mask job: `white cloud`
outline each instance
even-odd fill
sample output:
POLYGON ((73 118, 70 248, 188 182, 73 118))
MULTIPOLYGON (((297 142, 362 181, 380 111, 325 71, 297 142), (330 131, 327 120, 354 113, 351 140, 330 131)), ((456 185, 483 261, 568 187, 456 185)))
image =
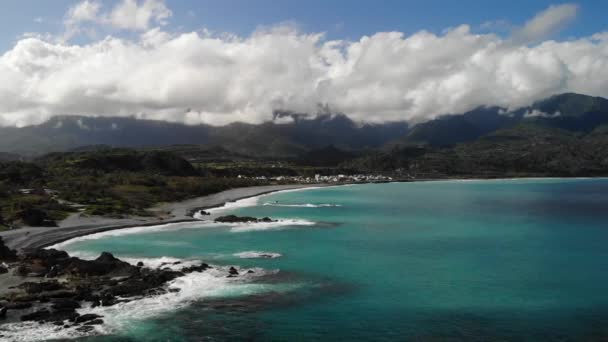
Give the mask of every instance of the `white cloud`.
POLYGON ((108 21, 114 28, 141 31, 149 29, 152 22, 161 25, 166 25, 168 19, 173 13, 167 8, 162 0, 145 0, 139 4, 136 0, 124 0, 114 8, 109 15, 108 21))
POLYGON ((527 118, 534 118, 538 117, 543 118, 555 118, 561 116, 561 112, 557 111, 552 114, 541 111, 537 109, 532 109, 534 110, 528 110, 524 113, 524 117, 527 118))
POLYGON ((552 6, 538 14, 524 25, 515 35, 516 39, 526 42, 535 42, 543 39, 552 34, 556 33, 573 20, 574 20, 578 12, 578 5, 574 4, 564 4, 560 5, 552 6))
POLYGON ((483 105, 496 105, 514 109, 554 94, 569 91, 608 97, 608 41, 603 34, 567 41, 546 41, 533 45, 492 34, 474 34, 466 24, 438 35, 423 30, 409 36, 399 32, 382 32, 353 41, 326 41, 321 33, 305 34, 289 25, 258 30, 249 37, 201 32, 170 34, 157 27, 146 30, 135 41, 111 36, 85 45, 58 43, 39 37, 24 37, 10 50, 0 57, 0 125, 24 125, 41 122, 55 115, 70 114, 94 116, 135 116, 196 124, 200 123, 221 124, 237 121, 256 123, 273 120, 273 110, 281 109, 315 113, 321 103, 361 121, 373 122, 401 120, 423 121, 447 113, 458 113, 483 105))
POLYGON ((84 0, 71 7, 66 14, 64 21, 65 31, 63 40, 68 40, 82 31, 82 25, 91 24, 107 27, 118 30, 143 31, 147 30, 153 25, 166 25, 168 18, 173 14, 166 6, 163 0, 122 0, 107 12, 102 12, 102 3, 96 0, 84 0))

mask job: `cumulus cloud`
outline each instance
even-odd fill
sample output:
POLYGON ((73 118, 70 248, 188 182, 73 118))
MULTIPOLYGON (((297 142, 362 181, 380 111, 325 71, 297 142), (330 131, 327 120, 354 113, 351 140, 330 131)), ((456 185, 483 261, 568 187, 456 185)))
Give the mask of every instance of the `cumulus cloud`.
POLYGON ((119 30, 143 31, 147 30, 154 24, 163 26, 167 24, 168 18, 172 16, 172 11, 167 8, 163 0, 145 0, 141 1, 133 0, 122 0, 115 5, 112 9, 104 12, 102 9, 102 2, 95 0, 84 0, 71 7, 66 14, 64 21, 65 29, 63 39, 68 40, 82 31, 82 26, 88 24, 94 24, 108 27, 119 30))
POLYGON ((166 25, 168 19, 173 13, 165 6, 164 2, 157 0, 146 0, 139 4, 134 0, 124 0, 113 9, 109 15, 108 22, 113 26, 120 29, 139 30, 147 30, 150 26, 150 22, 155 22, 161 25, 166 25))
MULTIPOLYGON (((39 123, 55 115, 132 116, 181 122, 190 124, 207 123, 217 125, 238 121, 257 123, 274 120, 273 111, 280 110, 315 113, 322 107, 345 113, 355 120, 369 122, 408 120, 416 122, 434 118, 442 114, 463 112, 482 105, 496 105, 514 109, 554 94, 569 91, 608 97, 608 39, 605 33, 566 41, 547 40, 530 45, 529 38, 518 42, 514 37, 524 32, 530 38, 542 36, 560 26, 557 22, 572 19, 562 7, 551 7, 534 18, 511 37, 473 33, 468 25, 463 25, 439 34, 422 31, 409 35, 399 32, 381 32, 355 40, 326 40, 322 33, 304 33, 289 25, 259 30, 246 37, 224 34, 216 35, 206 32, 168 33, 159 26, 152 26, 134 39, 110 37, 83 45, 60 43, 34 36, 22 38, 0 58, 0 125, 25 125, 39 123)), ((114 8, 107 13, 88 4, 87 11, 78 12, 79 18, 110 18, 114 8)), ((146 14, 143 19, 124 26, 139 30, 152 22, 163 20, 164 15, 146 14)), ((139 8, 149 2, 139 2, 139 8)))

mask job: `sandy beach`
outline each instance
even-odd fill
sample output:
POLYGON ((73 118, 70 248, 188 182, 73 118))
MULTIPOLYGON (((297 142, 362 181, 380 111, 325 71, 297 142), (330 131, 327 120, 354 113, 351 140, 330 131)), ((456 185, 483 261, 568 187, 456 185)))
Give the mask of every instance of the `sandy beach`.
POLYGON ((149 210, 160 214, 155 217, 141 217, 109 218, 93 216, 85 216, 78 213, 72 215, 58 223, 58 227, 26 227, 8 231, 0 232, 0 236, 4 239, 6 245, 13 249, 19 250, 31 248, 39 248, 51 245, 81 236, 111 230, 171 223, 194 222, 199 221, 191 216, 193 211, 221 206, 228 202, 278 191, 323 186, 319 184, 293 184, 291 185, 274 185, 239 188, 233 189, 210 195, 179 202, 161 204, 149 210))

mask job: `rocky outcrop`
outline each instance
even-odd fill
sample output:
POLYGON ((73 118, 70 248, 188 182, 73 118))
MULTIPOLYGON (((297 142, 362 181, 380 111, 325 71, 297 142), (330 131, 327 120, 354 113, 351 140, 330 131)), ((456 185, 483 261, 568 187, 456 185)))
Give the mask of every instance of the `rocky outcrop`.
MULTIPOLYGON (((50 322, 60 327, 69 328, 74 327, 79 331, 91 331, 94 325, 103 324, 103 317, 93 314, 79 314, 77 310, 83 307, 109 306, 139 298, 179 291, 179 289, 168 288, 167 284, 177 278, 193 272, 203 272, 212 267, 205 263, 182 267, 179 271, 162 266, 157 269, 146 268, 142 262, 135 266, 116 258, 110 253, 104 252, 95 260, 84 260, 71 256, 66 252, 52 249, 26 250, 21 256, 9 249, 0 241, 0 250, 9 272, 17 276, 39 277, 41 281, 29 280, 13 288, 0 298, 0 319, 7 317, 12 320, 50 322)), ((237 269, 233 267, 228 272, 228 276, 233 277, 239 276, 237 269)), ((175 262, 170 264, 174 268, 181 262, 175 262)))
POLYGON ((226 216, 222 216, 215 219, 215 222, 220 223, 259 223, 278 222, 275 220, 270 219, 272 218, 266 217, 260 219, 253 217, 245 216, 241 217, 234 215, 228 215, 226 216))
POLYGON ((5 245, 3 240, 1 236, 0 237, 0 261, 6 261, 8 262, 17 260, 17 253, 14 251, 10 249, 5 245))

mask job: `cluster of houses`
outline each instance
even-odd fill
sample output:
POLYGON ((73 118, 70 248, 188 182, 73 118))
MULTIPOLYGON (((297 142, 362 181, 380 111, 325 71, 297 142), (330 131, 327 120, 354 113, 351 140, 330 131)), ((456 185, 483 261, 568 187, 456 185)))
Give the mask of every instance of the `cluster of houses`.
MULTIPOLYGON (((251 178, 258 180, 265 181, 286 182, 293 183, 339 183, 362 182, 381 182, 392 181, 391 177, 380 175, 366 175, 362 174, 354 175, 346 175, 342 174, 325 176, 325 175, 316 174, 314 177, 294 176, 282 176, 270 177, 260 176, 251 178)), ((238 178, 249 178, 239 174, 238 178)))

